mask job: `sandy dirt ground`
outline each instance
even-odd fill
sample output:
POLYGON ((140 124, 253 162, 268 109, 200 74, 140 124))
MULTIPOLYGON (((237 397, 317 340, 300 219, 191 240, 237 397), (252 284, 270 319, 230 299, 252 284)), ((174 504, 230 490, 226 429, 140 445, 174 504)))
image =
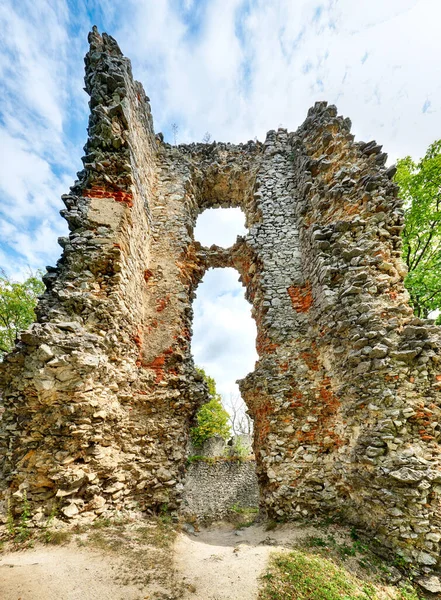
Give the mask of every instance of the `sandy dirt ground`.
POLYGON ((175 599, 179 598, 197 600, 256 600, 260 575, 264 570, 271 552, 278 549, 288 548, 302 537, 312 534, 313 530, 286 526, 279 527, 276 531, 265 531, 264 526, 256 525, 237 531, 230 524, 202 530, 193 534, 179 533, 174 546, 174 568, 169 572, 175 583, 171 588, 178 591, 166 593, 163 586, 156 586, 154 578, 142 582, 143 556, 141 552, 136 569, 128 565, 123 553, 109 553, 102 550, 79 546, 73 541, 64 546, 49 546, 37 544, 35 548, 0 555, 0 600, 134 600, 175 599))
POLYGON ((182 598, 197 600, 256 600, 258 592, 259 578, 265 569, 271 552, 289 548, 301 538, 314 533, 314 529, 298 528, 292 525, 278 527, 277 531, 266 531, 263 526, 255 525, 239 531, 227 526, 222 528, 206 529, 194 535, 180 534, 175 545, 175 562, 178 573, 184 580, 186 590, 182 598))
POLYGON ((123 585, 115 582, 115 575, 123 568, 120 560, 89 550, 84 550, 70 545, 66 547, 40 547, 3 556, 0 560, 0 600, 138 600, 145 597, 139 587, 133 584, 123 585))

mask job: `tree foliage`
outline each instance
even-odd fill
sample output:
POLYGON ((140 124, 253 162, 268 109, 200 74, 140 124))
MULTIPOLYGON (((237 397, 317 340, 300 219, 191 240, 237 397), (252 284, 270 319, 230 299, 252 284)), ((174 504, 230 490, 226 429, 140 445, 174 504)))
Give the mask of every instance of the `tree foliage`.
POLYGON ((230 417, 228 413, 223 407, 220 394, 217 392, 215 381, 212 377, 208 376, 203 369, 197 367, 197 370, 207 384, 208 389, 209 401, 200 408, 196 416, 197 425, 191 429, 191 438, 195 446, 201 446, 206 440, 215 435, 218 435, 226 439, 230 436, 230 431, 229 421, 230 417))
POLYGON ((405 209, 405 226, 402 234, 403 242, 403 257, 408 269, 408 274, 405 281, 415 313, 418 317, 427 317, 430 312, 441 307, 441 139, 429 146, 425 156, 417 164, 408 156, 398 161, 395 181, 399 186, 405 209))
POLYGON ((12 281, 4 272, 0 272, 0 359, 13 348, 16 339, 21 331, 27 328, 35 319, 35 314, 34 310, 37 302, 38 295, 42 293, 44 289, 44 285, 39 276, 32 274, 22 283, 12 281))

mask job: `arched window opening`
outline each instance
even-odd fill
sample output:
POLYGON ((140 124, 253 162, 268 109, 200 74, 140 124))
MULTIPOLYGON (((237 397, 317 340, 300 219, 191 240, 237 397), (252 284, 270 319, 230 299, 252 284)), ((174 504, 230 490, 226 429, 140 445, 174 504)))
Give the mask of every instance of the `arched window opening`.
MULTIPOLYGON (((206 379, 209 392, 208 402, 199 409, 191 430, 191 443, 188 448, 189 462, 183 494, 183 504, 188 512, 206 520, 237 519, 238 510, 244 522, 252 523, 259 509, 260 495, 256 469, 256 459, 253 455, 252 436, 253 424, 239 390, 236 380, 244 378, 254 367, 258 356, 255 348, 257 333, 256 325, 251 315, 251 306, 245 299, 238 272, 230 267, 208 269, 197 289, 193 307, 193 324, 192 351, 195 364, 205 371, 205 375, 214 379, 215 385, 214 394, 212 382, 206 379), (229 413, 230 428, 225 431, 224 426, 228 419, 224 409, 229 413), (223 459, 213 461, 206 458, 223 459)), ((235 240, 232 236, 214 235, 221 229, 218 224, 211 230, 205 225, 201 230, 210 235, 201 240, 207 246, 213 242, 231 246, 235 240)), ((237 236, 238 226, 230 228, 237 236)), ((238 219, 232 219, 234 226, 238 219)))
POLYGON ((236 242, 237 236, 246 234, 245 221, 245 216, 240 208, 212 208, 206 210, 198 217, 194 233, 195 240, 199 241, 202 245, 208 247, 214 244, 226 248, 230 247, 236 242))
POLYGON ((221 395, 225 409, 229 412, 233 435, 252 433, 252 421, 246 412, 246 407, 240 395, 236 380, 242 378, 252 371, 258 357, 255 349, 256 325, 251 316, 251 307, 244 297, 244 290, 238 279, 237 270, 230 268, 211 269, 205 275, 197 290, 197 295, 193 305, 194 313, 192 347, 195 364, 203 368, 207 374, 215 379, 217 390, 221 395))

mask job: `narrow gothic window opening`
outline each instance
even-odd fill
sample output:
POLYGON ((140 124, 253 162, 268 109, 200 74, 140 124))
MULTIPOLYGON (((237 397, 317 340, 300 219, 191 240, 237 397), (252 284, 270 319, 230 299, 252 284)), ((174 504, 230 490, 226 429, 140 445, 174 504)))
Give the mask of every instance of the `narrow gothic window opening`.
POLYGON ((229 412, 238 411, 242 414, 246 409, 235 380, 246 376, 254 368, 255 362, 258 358, 255 346, 256 334, 256 325, 251 315, 251 307, 244 297, 244 288, 238 280, 238 272, 232 268, 217 269, 208 270, 199 286, 193 305, 194 314, 193 325, 192 351, 196 365, 201 367, 215 379, 218 391, 222 396, 224 405, 229 412))
POLYGON ((190 450, 195 455, 206 457, 223 457, 225 461, 216 462, 211 468, 209 477, 203 474, 208 467, 193 467, 188 471, 185 498, 193 512, 208 518, 225 518, 233 505, 250 510, 251 516, 259 504, 259 493, 252 447, 253 421, 241 396, 236 380, 243 378, 254 369, 257 358, 256 348, 256 325, 251 315, 251 306, 244 298, 244 289, 238 279, 238 272, 232 268, 215 268, 208 271, 199 285, 193 305, 194 311, 192 349, 195 364, 216 381, 216 390, 221 396, 223 406, 230 416, 229 423, 231 428, 229 436, 224 442, 219 438, 211 438, 198 447, 190 450))

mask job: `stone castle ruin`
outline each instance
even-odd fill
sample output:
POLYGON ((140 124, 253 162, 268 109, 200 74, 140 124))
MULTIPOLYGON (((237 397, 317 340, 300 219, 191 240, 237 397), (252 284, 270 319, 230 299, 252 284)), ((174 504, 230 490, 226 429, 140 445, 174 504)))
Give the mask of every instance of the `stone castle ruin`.
POLYGON ((154 133, 149 101, 114 39, 93 29, 86 59, 86 89, 90 97, 90 116, 83 168, 70 192, 63 197, 70 235, 60 239, 63 256, 45 275, 46 291, 38 306, 38 321, 29 328, 1 366, 1 385, 5 409, 0 436, 5 501, 18 506, 25 493, 33 511, 50 511, 55 502, 66 518, 137 506, 149 511, 179 508, 185 475, 186 448, 190 424, 208 391, 194 368, 191 352, 192 298, 207 268, 232 266, 238 271, 257 326, 258 361, 255 370, 240 382, 241 393, 254 420, 254 445, 262 506, 272 518, 291 519, 332 515, 361 527, 423 571, 440 570, 441 510, 440 408, 441 368, 441 329, 413 316, 403 284, 404 268, 400 258, 403 212, 385 155, 375 142, 354 142, 349 120, 338 116, 335 107, 319 101, 296 132, 269 131, 265 142, 170 145, 154 133), (248 233, 229 248, 205 247, 194 241, 193 230, 198 215, 209 207, 240 207, 245 214, 248 233))

